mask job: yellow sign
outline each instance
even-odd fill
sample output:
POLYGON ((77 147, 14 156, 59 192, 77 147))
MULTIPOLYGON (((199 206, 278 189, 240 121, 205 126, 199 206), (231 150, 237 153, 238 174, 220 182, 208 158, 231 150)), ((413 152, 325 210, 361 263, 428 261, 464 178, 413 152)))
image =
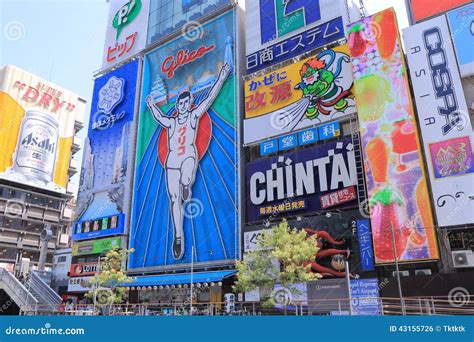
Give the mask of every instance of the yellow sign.
POLYGON ((0 178, 62 193, 66 193, 67 176, 71 155, 71 149, 74 133, 74 123, 76 115, 83 117, 85 102, 79 99, 78 95, 57 86, 25 71, 16 67, 8 65, 1 69, 0 74, 0 178))
POLYGON ((343 45, 330 49, 321 51, 313 56, 252 79, 245 83, 245 109, 244 140, 246 144, 266 139, 300 129, 332 121, 356 113, 356 107, 352 91, 353 81, 348 45, 343 45))

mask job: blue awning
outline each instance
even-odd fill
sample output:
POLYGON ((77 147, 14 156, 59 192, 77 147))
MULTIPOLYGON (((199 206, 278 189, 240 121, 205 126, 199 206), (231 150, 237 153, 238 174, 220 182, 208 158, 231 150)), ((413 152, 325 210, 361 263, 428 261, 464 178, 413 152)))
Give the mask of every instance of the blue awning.
MULTIPOLYGON (((133 277, 133 282, 128 282, 118 286, 155 286, 166 285, 191 284, 191 273, 182 273, 180 274, 168 274, 153 276, 143 276, 133 277)), ((238 272, 235 270, 229 270, 225 271, 199 272, 193 273, 193 283, 216 282, 222 281, 225 278, 233 275, 238 272)))

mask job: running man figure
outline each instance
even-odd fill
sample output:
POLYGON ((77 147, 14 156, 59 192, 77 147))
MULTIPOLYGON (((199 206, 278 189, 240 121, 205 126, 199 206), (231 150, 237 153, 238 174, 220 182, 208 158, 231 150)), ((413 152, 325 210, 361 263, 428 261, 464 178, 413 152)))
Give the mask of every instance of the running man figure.
POLYGON ((202 115, 209 109, 217 97, 224 83, 230 72, 230 66, 226 62, 220 70, 218 78, 212 87, 205 99, 197 106, 193 108, 193 99, 191 93, 187 91, 182 92, 178 97, 175 104, 177 115, 172 117, 167 117, 154 102, 150 95, 147 96, 146 101, 154 118, 163 128, 167 129, 168 135, 168 143, 169 149, 165 164, 165 168, 167 180, 167 188, 171 209, 172 218, 174 226, 173 245, 172 251, 174 259, 178 260, 183 257, 185 249, 185 245, 183 225, 184 221, 184 204, 192 198, 191 190, 194 183, 198 164, 198 157, 195 143, 199 120, 202 115))

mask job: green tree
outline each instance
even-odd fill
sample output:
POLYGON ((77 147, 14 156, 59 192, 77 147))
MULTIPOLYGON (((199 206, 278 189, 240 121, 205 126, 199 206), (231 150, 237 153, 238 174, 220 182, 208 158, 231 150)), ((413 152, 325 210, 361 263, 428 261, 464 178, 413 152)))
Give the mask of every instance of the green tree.
MULTIPOLYGON (((235 292, 245 292, 260 288, 268 292, 272 291, 275 285, 279 284, 293 292, 297 290, 290 285, 312 280, 321 279, 321 274, 311 272, 309 261, 313 260, 318 250, 315 235, 308 237, 305 231, 289 227, 287 221, 283 220, 282 222, 271 229, 266 230, 259 236, 258 243, 259 248, 246 254, 243 260, 236 262, 236 267, 238 271, 238 279, 233 288, 235 292)), ((271 298, 265 304, 272 304, 271 298)))
POLYGON ((134 250, 132 249, 127 250, 127 249, 114 248, 107 252, 104 258, 99 260, 97 272, 91 281, 91 289, 85 296, 93 301, 97 305, 109 305, 122 303, 125 299, 126 291, 125 287, 117 286, 132 281, 132 278, 128 277, 123 266, 128 257, 134 250))

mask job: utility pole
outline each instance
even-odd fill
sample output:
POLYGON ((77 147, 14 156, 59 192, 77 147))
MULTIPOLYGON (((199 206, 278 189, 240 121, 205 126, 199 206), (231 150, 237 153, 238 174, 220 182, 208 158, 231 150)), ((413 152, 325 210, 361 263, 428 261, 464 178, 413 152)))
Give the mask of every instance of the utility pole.
POLYGON ((402 315, 406 316, 406 311, 404 299, 403 298, 402 289, 399 270, 398 260, 396 246, 394 231, 394 229, 392 223, 390 223, 390 226, 392 238, 392 243, 394 251, 394 258, 397 277, 398 287, 400 302, 402 313, 402 315))

